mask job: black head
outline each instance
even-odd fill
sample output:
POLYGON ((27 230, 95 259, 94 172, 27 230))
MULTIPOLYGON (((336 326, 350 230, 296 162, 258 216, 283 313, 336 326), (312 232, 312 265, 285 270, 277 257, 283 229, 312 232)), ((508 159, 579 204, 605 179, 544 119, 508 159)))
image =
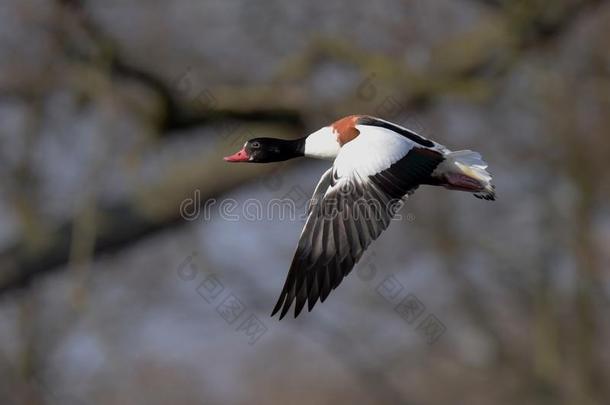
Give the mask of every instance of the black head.
POLYGON ((255 138, 246 142, 241 150, 234 154, 224 158, 225 161, 232 162, 264 163, 282 161, 305 155, 304 154, 304 138, 295 140, 286 140, 271 138, 255 138))

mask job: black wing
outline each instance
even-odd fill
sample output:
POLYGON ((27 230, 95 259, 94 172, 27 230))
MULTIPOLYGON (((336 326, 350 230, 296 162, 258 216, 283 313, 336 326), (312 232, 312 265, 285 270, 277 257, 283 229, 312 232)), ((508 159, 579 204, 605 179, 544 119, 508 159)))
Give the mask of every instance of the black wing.
POLYGON ((286 280, 278 301, 272 313, 274 315, 281 309, 280 320, 284 317, 292 304, 296 299, 295 317, 299 315, 307 301, 310 312, 318 299, 322 302, 327 298, 331 290, 336 288, 345 276, 347 276, 366 249, 387 227, 402 203, 401 198, 413 191, 426 180, 444 158, 441 153, 423 148, 414 147, 402 158, 385 170, 373 175, 362 177, 357 173, 352 173, 348 176, 337 177, 335 170, 331 169, 324 174, 314 193, 309 215, 303 230, 286 280))
POLYGON ((365 125, 381 127, 392 131, 403 136, 420 145, 426 147, 431 148, 436 147, 436 144, 428 139, 427 139, 408 129, 398 125, 382 119, 370 116, 363 116, 358 119, 357 125, 365 125))

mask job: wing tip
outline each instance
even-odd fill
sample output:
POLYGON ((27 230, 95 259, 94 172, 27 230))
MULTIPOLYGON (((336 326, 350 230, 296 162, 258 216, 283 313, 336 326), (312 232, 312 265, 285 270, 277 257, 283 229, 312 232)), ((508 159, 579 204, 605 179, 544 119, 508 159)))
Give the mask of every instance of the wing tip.
POLYGON ((292 306, 293 302, 296 302, 294 310, 294 318, 296 318, 302 313, 304 308, 307 307, 307 312, 311 312, 318 300, 318 297, 308 297, 301 301, 298 298, 290 302, 286 299, 288 294, 283 294, 279 299, 272 311, 270 316, 273 317, 279 312, 279 320, 281 320, 289 313, 292 306))
MULTIPOLYGON (((273 317, 278 313, 283 306, 286 299, 287 294, 285 290, 285 288, 280 295, 280 296, 275 306, 272 311, 270 316, 273 317)), ((285 313, 281 313, 279 318, 280 320, 284 317, 285 313)))
POLYGON ((491 185, 483 192, 473 194, 476 198, 489 201, 496 201, 497 195, 496 191, 496 187, 493 185, 491 185))

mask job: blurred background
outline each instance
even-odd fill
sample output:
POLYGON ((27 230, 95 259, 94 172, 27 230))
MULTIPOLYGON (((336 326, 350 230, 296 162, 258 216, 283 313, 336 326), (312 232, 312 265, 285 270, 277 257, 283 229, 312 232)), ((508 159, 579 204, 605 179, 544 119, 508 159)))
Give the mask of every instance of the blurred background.
POLYGON ((279 1, 7 0, 0 8, 0 404, 329 404, 333 403, 472 404, 610 404, 610 316, 610 228, 608 159, 610 152, 610 2, 597 0, 479 0, 279 1), (243 208, 249 200, 266 204, 277 198, 292 200, 299 215, 328 163, 302 160, 266 165, 229 165, 221 160, 253 136, 301 137, 343 116, 357 113, 375 115, 402 124, 453 149, 475 149, 488 160, 500 197, 495 203, 476 200, 467 194, 422 187, 401 211, 402 221, 395 221, 327 301, 297 319, 268 317, 280 291, 304 221, 298 218, 246 217, 243 208))

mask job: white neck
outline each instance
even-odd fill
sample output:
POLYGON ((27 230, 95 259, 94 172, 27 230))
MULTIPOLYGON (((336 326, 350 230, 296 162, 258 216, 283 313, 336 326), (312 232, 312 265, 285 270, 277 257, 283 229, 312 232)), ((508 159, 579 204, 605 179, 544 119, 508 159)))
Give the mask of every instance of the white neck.
POLYGON ((306 157, 310 157, 320 159, 326 159, 331 160, 336 157, 341 147, 337 139, 336 134, 332 131, 331 127, 324 127, 319 130, 309 135, 306 140, 304 153, 306 157))

